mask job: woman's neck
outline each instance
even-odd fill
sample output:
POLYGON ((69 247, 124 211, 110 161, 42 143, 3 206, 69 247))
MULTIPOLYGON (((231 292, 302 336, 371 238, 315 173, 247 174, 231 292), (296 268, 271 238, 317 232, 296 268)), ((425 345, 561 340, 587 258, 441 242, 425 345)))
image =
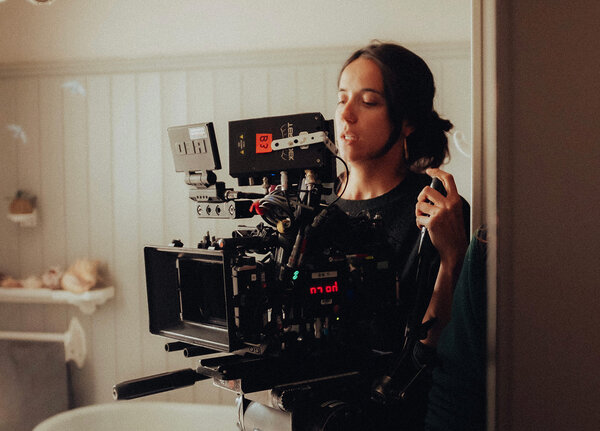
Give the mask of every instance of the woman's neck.
POLYGON ((403 181, 407 174, 407 170, 402 163, 389 164, 373 161, 373 163, 349 164, 349 174, 346 178, 346 187, 343 193, 342 198, 349 200, 362 200, 374 198, 383 195, 391 190, 403 181))

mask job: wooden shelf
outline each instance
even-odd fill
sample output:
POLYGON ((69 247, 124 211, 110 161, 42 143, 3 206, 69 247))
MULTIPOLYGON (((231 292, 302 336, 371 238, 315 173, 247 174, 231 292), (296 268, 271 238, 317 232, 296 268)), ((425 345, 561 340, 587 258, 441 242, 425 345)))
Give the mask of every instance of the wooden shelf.
POLYGON ((85 314, 92 314, 96 309, 96 307, 103 304, 110 299, 114 297, 114 287, 109 287, 95 288, 83 293, 78 294, 62 290, 38 289, 10 288, 0 288, 0 302, 23 303, 54 304, 69 304, 77 307, 85 314))

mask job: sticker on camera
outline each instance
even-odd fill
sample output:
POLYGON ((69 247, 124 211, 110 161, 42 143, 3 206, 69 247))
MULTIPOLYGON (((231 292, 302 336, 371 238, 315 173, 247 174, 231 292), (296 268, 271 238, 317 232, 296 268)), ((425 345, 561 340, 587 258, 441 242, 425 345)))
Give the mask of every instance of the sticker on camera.
POLYGON ((264 133, 256 133, 256 154, 263 153, 267 153, 272 152, 271 146, 272 140, 272 134, 264 133))

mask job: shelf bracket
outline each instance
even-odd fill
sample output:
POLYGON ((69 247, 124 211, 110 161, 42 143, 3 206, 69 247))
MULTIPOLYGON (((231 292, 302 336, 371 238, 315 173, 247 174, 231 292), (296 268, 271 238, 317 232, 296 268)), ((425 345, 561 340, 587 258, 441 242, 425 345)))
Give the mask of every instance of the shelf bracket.
POLYGON ((0 331, 0 339, 5 340, 31 341, 38 342, 63 342, 65 350, 65 361, 74 361, 78 368, 82 368, 84 364, 87 353, 85 333, 78 319, 74 316, 70 322, 68 329, 65 333, 22 332, 12 331, 0 331))

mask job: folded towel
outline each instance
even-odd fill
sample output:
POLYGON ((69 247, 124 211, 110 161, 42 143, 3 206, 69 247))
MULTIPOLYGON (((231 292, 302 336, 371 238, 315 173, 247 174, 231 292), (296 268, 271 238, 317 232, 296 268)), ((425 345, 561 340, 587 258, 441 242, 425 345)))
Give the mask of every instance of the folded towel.
POLYGON ((69 406, 69 389, 67 365, 65 361, 64 345, 62 343, 44 342, 0 341, 0 431, 29 431, 41 421, 60 412, 68 410, 69 406))

